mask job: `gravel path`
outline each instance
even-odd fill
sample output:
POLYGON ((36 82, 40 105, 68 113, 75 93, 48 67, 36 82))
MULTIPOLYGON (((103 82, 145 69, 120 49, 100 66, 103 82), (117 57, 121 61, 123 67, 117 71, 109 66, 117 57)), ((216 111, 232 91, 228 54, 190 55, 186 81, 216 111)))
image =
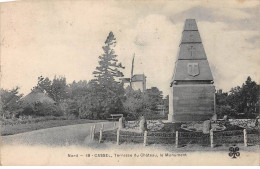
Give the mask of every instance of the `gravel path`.
POLYGON ((74 144, 75 145, 79 145, 83 143, 85 139, 89 136, 90 132, 90 127, 96 124, 96 131, 99 131, 101 127, 101 124, 104 124, 104 130, 108 130, 113 128, 113 122, 102 122, 98 123, 90 123, 74 125, 65 126, 49 128, 45 129, 37 130, 29 132, 23 133, 7 136, 2 136, 2 145, 11 144, 23 144, 32 145, 36 144, 39 145, 39 144, 52 146, 57 146, 57 145, 61 146, 74 144))

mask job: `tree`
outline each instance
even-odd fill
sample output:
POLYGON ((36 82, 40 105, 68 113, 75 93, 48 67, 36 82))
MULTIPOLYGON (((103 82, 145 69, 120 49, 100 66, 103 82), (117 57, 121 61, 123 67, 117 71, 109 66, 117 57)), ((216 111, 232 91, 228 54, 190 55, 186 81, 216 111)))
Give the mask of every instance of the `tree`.
POLYGON ((129 86, 125 89, 125 99, 123 103, 124 108, 126 115, 127 113, 126 118, 129 120, 135 120, 139 118, 142 114, 144 111, 144 97, 143 93, 139 90, 136 91, 134 90, 129 86))
POLYGON ((156 111, 157 107, 157 105, 159 105, 163 104, 163 98, 162 91, 161 91, 156 87, 151 87, 151 89, 147 89, 144 95, 144 100, 146 108, 147 109, 151 110, 152 111, 156 111))
POLYGON ((40 91, 49 95, 52 91, 52 82, 48 77, 44 78, 43 76, 39 76, 38 79, 38 81, 37 86, 33 87, 32 91, 40 91))
POLYGON ((57 77, 55 76, 52 82, 51 87, 51 92, 49 93, 50 97, 51 97, 58 103, 59 103, 65 99, 67 98, 67 87, 66 78, 64 77, 57 77))
POLYGON ((257 110, 258 104, 257 106, 259 99, 259 85, 256 84, 256 82, 252 81, 251 77, 249 76, 245 82, 245 83, 242 84, 242 87, 238 86, 234 88, 233 87, 227 97, 227 101, 228 105, 237 113, 235 113, 237 117, 250 118, 252 118, 258 115, 258 108, 257 110))
POLYGON ((38 76, 38 81, 37 86, 36 86, 31 90, 34 91, 40 91, 47 94, 50 97, 56 102, 59 103, 65 99, 66 99, 67 95, 67 89, 66 78, 64 77, 56 77, 56 75, 52 81, 47 77, 40 76, 39 78, 38 76))
POLYGON ((75 99, 76 100, 81 98, 86 95, 86 94, 88 91, 88 82, 85 80, 81 81, 81 80, 78 82, 73 81, 72 83, 68 85, 67 89, 68 93, 68 97, 71 99, 75 99))
POLYGON ((81 80, 78 82, 73 81, 72 83, 67 86, 67 94, 68 98, 66 100, 65 99, 61 105, 62 108, 68 118, 79 117, 81 103, 82 99, 86 96, 89 90, 88 87, 88 82, 85 80, 81 80))
POLYGON ((122 108, 121 98, 116 95, 113 91, 110 91, 110 93, 107 92, 108 88, 102 88, 100 84, 96 81, 95 80, 91 80, 88 87, 88 91, 81 101, 80 103, 79 114, 80 118, 97 119, 103 119, 107 118, 110 114, 121 113, 122 113, 123 109, 122 108))
POLYGON ((134 90, 130 88, 132 87, 127 87, 125 91, 125 99, 123 103, 126 114, 127 112, 127 117, 132 120, 135 120, 142 116, 144 116, 149 119, 154 119, 154 118, 158 119, 160 115, 158 114, 157 113, 157 106, 159 105, 163 105, 168 106, 168 102, 167 100, 168 96, 164 101, 162 94, 162 92, 156 87, 152 87, 151 89, 147 89, 144 93, 139 90, 134 90))
POLYGON ((106 85, 111 82, 114 83, 115 81, 115 77, 122 77, 124 76, 120 69, 124 69, 124 68, 121 63, 118 63, 117 57, 113 48, 116 44, 116 39, 114 36, 113 32, 110 32, 105 42, 105 46, 102 47, 104 52, 100 57, 99 55, 99 65, 93 73, 99 83, 99 84, 106 85))
POLYGON ((1 89, 0 91, 1 103, 0 116, 10 118, 13 116, 17 115, 21 110, 22 112, 22 106, 20 100, 20 98, 24 95, 20 94, 19 93, 19 87, 17 87, 11 90, 7 90, 1 89))
POLYGON ((123 84, 118 82, 118 77, 123 77, 123 73, 119 70, 124 68, 121 63, 118 63, 117 56, 115 53, 114 48, 116 44, 116 39, 113 34, 114 33, 110 32, 105 42, 105 46, 102 47, 104 52, 99 58, 99 65, 93 73, 95 78, 89 84, 89 91, 84 98, 81 103, 80 110, 80 118, 91 118, 102 119, 107 118, 111 114, 118 113, 122 113, 123 107, 122 100, 124 96, 124 91, 123 84))
POLYGON ((163 104, 165 107, 166 111, 169 111, 169 96, 168 94, 165 98, 164 100, 163 98, 163 104))
POLYGON ((96 119, 102 118, 102 108, 103 108, 101 104, 102 100, 102 90, 100 90, 99 84, 95 81, 93 80, 89 82, 89 86, 88 90, 87 95, 85 95, 81 102, 79 114, 81 118, 96 119))
POLYGON ((243 83, 241 92, 242 100, 241 98, 242 104, 242 112, 250 116, 257 113, 256 110, 259 94, 259 86, 257 86, 256 82, 252 81, 250 76, 249 76, 246 81, 247 82, 243 83))
POLYGON ((234 112, 234 110, 230 107, 232 106, 229 106, 227 101, 228 97, 228 93, 224 92, 223 93, 221 88, 220 90, 217 91, 217 93, 215 93, 216 99, 216 112, 219 118, 223 118, 224 115, 233 116, 234 112))
POLYGON ((235 112, 239 113, 243 112, 243 106, 242 99, 243 99, 241 94, 242 94, 241 90, 243 89, 239 86, 236 87, 232 88, 231 89, 228 95, 227 100, 228 105, 232 107, 231 108, 235 110, 235 112))
POLYGON ((218 118, 222 118, 226 115, 230 117, 237 117, 237 114, 235 110, 230 107, 232 106, 226 105, 218 105, 216 106, 216 110, 218 117, 218 118))

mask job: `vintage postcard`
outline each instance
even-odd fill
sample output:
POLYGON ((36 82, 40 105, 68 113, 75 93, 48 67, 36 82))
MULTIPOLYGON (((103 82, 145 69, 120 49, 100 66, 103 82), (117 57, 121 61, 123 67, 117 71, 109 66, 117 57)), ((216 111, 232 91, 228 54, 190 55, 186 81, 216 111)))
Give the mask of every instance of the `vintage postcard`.
POLYGON ((260 110, 260 0, 254 0, 127 0, 123 1, 113 0, 21 0, 0 3, 0 49, 1 63, 0 118, 1 127, 0 164, 4 166, 48 166, 52 165, 71 166, 114 166, 118 165, 145 166, 169 166, 234 165, 238 166, 251 165, 258 166, 260 162, 260 110))

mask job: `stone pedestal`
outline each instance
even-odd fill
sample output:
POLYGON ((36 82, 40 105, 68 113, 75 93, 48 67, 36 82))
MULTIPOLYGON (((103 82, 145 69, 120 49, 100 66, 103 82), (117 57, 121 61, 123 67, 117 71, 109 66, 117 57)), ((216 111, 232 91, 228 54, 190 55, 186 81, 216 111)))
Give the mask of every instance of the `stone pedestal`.
POLYGON ((211 118, 214 114, 214 99, 215 87, 212 85, 174 85, 173 88, 173 114, 169 117, 173 119, 173 122, 178 122, 197 121, 203 121, 211 119, 211 118))

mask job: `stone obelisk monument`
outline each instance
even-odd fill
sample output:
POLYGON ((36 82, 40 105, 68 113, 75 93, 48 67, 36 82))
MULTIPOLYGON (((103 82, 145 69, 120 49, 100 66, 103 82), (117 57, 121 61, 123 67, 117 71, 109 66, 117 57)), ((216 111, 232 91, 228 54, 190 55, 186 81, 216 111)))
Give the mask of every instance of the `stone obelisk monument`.
POLYGON ((183 32, 182 33, 182 39, 179 48, 179 54, 175 63, 174 75, 171 83, 172 93, 170 97, 168 120, 170 122, 179 122, 198 121, 202 121, 210 119, 214 115, 214 111, 215 89, 213 78, 206 55, 204 49, 195 19, 186 19, 183 32))

